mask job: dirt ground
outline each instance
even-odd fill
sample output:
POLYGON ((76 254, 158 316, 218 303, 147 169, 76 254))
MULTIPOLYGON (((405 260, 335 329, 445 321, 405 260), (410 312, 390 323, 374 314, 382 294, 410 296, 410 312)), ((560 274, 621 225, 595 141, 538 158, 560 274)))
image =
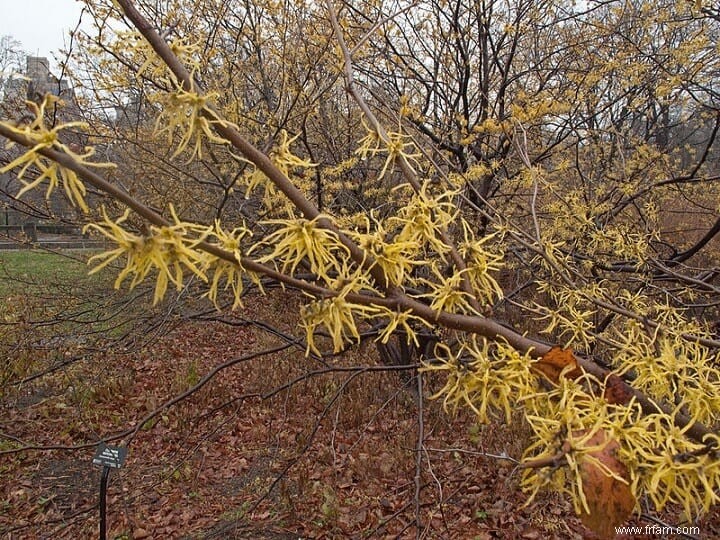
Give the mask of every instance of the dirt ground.
MULTIPOLYGON (((109 538, 259 539, 336 538, 415 538, 450 539, 568 539, 595 538, 574 515, 570 502, 552 494, 543 494, 530 504, 520 488, 521 476, 513 460, 521 457, 526 434, 522 423, 479 425, 469 413, 448 414, 427 396, 441 381, 427 380, 422 405, 422 445, 416 392, 409 387, 414 381, 393 372, 352 370, 353 366, 377 366, 372 343, 327 361, 308 359, 296 345, 268 355, 256 352, 283 346, 283 339, 248 320, 272 322, 279 331, 295 331, 292 321, 280 314, 292 311, 280 294, 249 303, 241 319, 223 315, 233 324, 208 321, 180 321, 139 351, 105 350, 50 375, 12 387, 2 395, 0 407, 0 537, 10 539, 97 537, 100 469, 91 464, 96 440, 137 427, 136 431, 110 443, 127 445, 129 456, 123 468, 111 472, 107 499, 109 538), (231 361, 195 393, 163 409, 162 404, 200 383, 211 370, 231 361), (54 449, 11 451, 20 446, 46 446, 54 449)), ((703 538, 720 538, 720 519, 716 515, 699 523, 703 538)), ((667 512, 660 519, 676 526, 679 514, 667 512)), ((642 526, 651 523, 639 516, 633 521, 642 526)))

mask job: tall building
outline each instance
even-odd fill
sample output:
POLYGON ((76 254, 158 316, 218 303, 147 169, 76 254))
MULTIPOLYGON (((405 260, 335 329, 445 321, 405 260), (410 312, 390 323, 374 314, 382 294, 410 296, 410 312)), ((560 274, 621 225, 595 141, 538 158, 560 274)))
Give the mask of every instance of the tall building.
POLYGON ((28 56, 26 60, 26 68, 21 77, 14 78, 8 82, 5 92, 5 101, 14 101, 18 99, 40 101, 46 93, 50 93, 66 101, 66 106, 71 106, 75 102, 74 94, 66 79, 58 79, 50 70, 48 58, 28 56))

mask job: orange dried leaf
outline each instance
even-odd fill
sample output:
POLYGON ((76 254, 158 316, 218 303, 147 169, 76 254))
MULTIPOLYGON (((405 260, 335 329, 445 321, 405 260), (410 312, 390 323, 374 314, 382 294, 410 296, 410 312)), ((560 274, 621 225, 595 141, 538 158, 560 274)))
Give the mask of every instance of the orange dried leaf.
MULTIPOLYGON (((628 483, 623 482, 613 477, 608 475, 606 471, 591 460, 585 459, 580 465, 580 471, 583 483, 583 490, 590 513, 582 513, 580 517, 584 525, 603 538, 615 538, 615 528, 625 523, 634 510, 636 502, 628 483)), ((588 453, 618 477, 627 480, 629 476, 627 468, 624 463, 617 458, 617 452, 619 445, 615 440, 611 440, 601 449, 588 453)), ((587 443, 592 446, 603 444, 607 437, 605 432, 599 431, 587 443)))
POLYGON ((554 346, 532 365, 536 371, 538 371, 553 383, 559 382, 560 376, 564 369, 570 366, 570 368, 565 374, 566 377, 574 379, 581 377, 583 372, 571 350, 554 346))

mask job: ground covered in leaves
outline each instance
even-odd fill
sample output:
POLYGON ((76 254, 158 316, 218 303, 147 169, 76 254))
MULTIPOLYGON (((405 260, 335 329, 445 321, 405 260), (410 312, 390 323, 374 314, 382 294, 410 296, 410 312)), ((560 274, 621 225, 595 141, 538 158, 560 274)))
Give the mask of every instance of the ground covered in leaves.
MULTIPOLYGON (((379 367, 372 341, 342 356, 323 361, 305 358, 303 347, 287 344, 281 333, 297 332, 291 316, 300 300, 280 294, 250 299, 241 317, 210 315, 175 321, 139 351, 105 350, 46 376, 5 390, 2 396, 0 430, 5 434, 0 451, 6 452, 27 444, 54 446, 58 449, 0 454, 0 535, 4 538, 86 538, 97 537, 99 470, 91 464, 96 440, 137 427, 112 444, 126 443, 130 452, 124 468, 111 473, 108 494, 108 538, 267 539, 322 538, 416 538, 471 539, 508 538, 594 538, 573 515, 570 504, 548 493, 530 504, 519 488, 520 475, 512 458, 520 458, 525 438, 522 421, 510 428, 500 424, 479 426, 470 414, 449 415, 426 397, 441 381, 427 380, 423 399, 418 401, 413 379, 398 372, 352 370, 353 366, 379 367), (236 360, 193 392, 211 370, 236 360), (418 405, 422 406, 422 446, 418 442, 420 428, 418 405), (184 399, 163 408, 170 399, 186 395, 184 399), (271 354, 255 353, 282 348, 271 354)), ((719 534, 716 521, 703 523, 704 533, 719 534)))

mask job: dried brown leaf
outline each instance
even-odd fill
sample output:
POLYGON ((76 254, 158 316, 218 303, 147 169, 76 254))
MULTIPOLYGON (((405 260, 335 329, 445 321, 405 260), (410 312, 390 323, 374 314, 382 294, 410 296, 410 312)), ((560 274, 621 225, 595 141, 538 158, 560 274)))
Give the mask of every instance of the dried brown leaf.
MULTIPOLYGON (((583 483, 583 490, 590 512, 581 514, 581 519, 584 525, 603 538, 615 538, 615 527, 622 525, 630 516, 635 508, 636 502, 628 483, 623 482, 611 476, 600 466, 590 459, 584 459, 580 465, 580 471, 583 483)), ((588 453, 616 476, 628 480, 628 469, 617 457, 617 452, 619 445, 616 441, 610 440, 601 449, 588 453)), ((599 431, 588 441, 588 445, 602 445, 608 439, 605 432, 599 431)))
POLYGON ((549 380, 554 383, 558 383, 562 372, 566 368, 570 367, 569 371, 566 372, 565 376, 572 379, 576 379, 582 376, 583 372, 579 365, 577 360, 573 354, 571 349, 564 349, 555 345, 538 360, 533 365, 534 369, 542 374, 549 380))

